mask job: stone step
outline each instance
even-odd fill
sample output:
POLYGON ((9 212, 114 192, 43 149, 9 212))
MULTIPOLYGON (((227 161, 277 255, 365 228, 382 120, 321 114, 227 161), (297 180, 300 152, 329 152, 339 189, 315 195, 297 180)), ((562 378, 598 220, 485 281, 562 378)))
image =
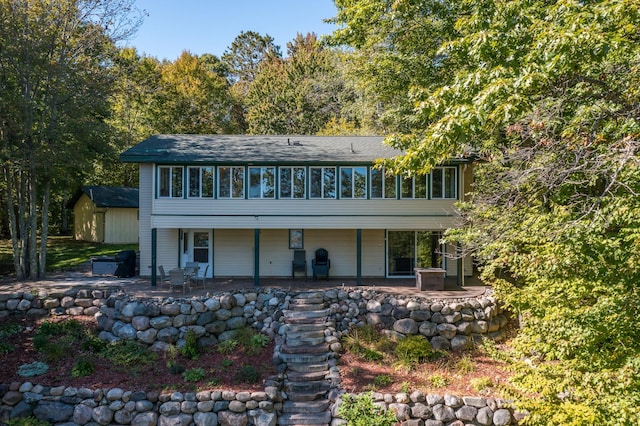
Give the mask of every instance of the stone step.
POLYGON ((328 425, 331 421, 331 414, 328 410, 324 412, 316 413, 294 413, 284 414, 278 417, 278 425, 328 425))
POLYGON ((312 393, 321 394, 327 391, 331 388, 331 384, 328 381, 322 380, 318 381, 313 381, 299 382, 285 381, 284 388, 285 390, 290 396, 294 394, 301 393, 312 393))
POLYGON ((329 351, 329 353, 311 354, 287 354, 281 353, 280 356, 283 361, 287 363, 296 363, 303 364, 301 363, 312 364, 316 364, 326 362, 329 358, 331 354, 329 351))
POLYGON ((327 343, 311 346, 290 346, 286 344, 281 346, 281 353, 292 354, 313 354, 324 353, 329 352, 329 344, 327 343))
POLYGON ((306 324, 305 323, 297 324, 287 324, 286 326, 287 332, 296 332, 313 331, 324 330, 329 327, 332 327, 336 324, 332 321, 317 321, 319 322, 314 322, 306 324))
POLYGON ((287 362, 287 369, 290 371, 305 373, 324 371, 328 371, 329 367, 328 362, 316 363, 315 364, 303 363, 287 362))
POLYGON ((287 395, 287 400, 295 402, 307 402, 326 399, 325 396, 326 392, 292 392, 287 395))
POLYGON ((287 373, 286 377, 288 381, 294 382, 313 381, 324 380, 329 372, 328 371, 308 372, 309 373, 295 372, 292 371, 287 373))
POLYGON ((322 400, 300 402, 288 401, 284 402, 282 410, 283 413, 314 413, 323 412, 329 409, 330 402, 327 398, 322 400))
POLYGON ((313 346, 322 344, 325 342, 324 335, 323 337, 313 338, 305 338, 291 339, 285 338, 286 345, 291 346, 313 346))
POLYGON ((309 319, 324 318, 328 316, 330 312, 329 307, 324 309, 304 311, 283 310, 283 313, 286 319, 293 318, 304 318, 309 319))
POLYGON ((326 309, 327 307, 328 306, 324 303, 320 303, 306 304, 298 303, 300 304, 291 304, 291 302, 289 307, 291 311, 300 312, 319 310, 326 309))
POLYGON ((303 293, 293 297, 292 300, 302 300, 319 299, 323 300, 324 298, 324 293, 322 292, 310 292, 306 293, 303 293))
POLYGON ((324 338, 325 336, 324 331, 322 330, 310 331, 301 331, 299 332, 287 331, 286 336, 287 339, 291 338, 295 339, 302 338, 316 338, 320 337, 324 338))
POLYGON ((325 315, 324 317, 312 318, 301 316, 303 317, 297 317, 285 318, 285 323, 288 325, 310 325, 327 324, 327 318, 325 315))

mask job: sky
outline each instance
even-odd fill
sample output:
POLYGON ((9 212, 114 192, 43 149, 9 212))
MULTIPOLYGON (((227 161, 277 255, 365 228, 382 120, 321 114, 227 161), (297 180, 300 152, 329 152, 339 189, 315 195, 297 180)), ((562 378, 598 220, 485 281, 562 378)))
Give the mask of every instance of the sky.
POLYGON ((275 44, 280 46, 282 54, 286 54, 286 44, 299 33, 314 32, 319 35, 332 33, 335 25, 323 23, 323 19, 335 17, 336 10, 333 0, 135 0, 136 7, 148 13, 138 32, 124 45, 137 48, 138 53, 172 61, 179 57, 183 50, 187 50, 194 54, 210 53, 220 57, 242 31, 255 31, 262 35, 268 34, 274 38, 275 44))

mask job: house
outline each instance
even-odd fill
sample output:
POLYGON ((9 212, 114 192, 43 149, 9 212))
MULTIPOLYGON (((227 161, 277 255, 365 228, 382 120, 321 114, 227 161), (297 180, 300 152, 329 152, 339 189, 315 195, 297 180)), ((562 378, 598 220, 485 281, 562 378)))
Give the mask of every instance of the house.
POLYGON ((471 263, 447 259, 443 254, 455 250, 440 243, 442 232, 453 225, 456 218, 454 203, 470 190, 472 162, 468 159, 456 159, 435 169, 428 175, 407 177, 389 176, 373 165, 376 159, 397 156, 400 152, 384 144, 382 137, 197 135, 156 135, 145 140, 121 154, 121 161, 139 164, 140 182, 140 241, 141 275, 150 275, 154 283, 158 264, 168 269, 194 262, 209 266, 208 277, 253 277, 256 286, 263 277, 291 277, 294 250, 305 249, 309 274, 315 251, 320 248, 328 250, 330 261, 330 277, 356 277, 359 283, 363 277, 413 277, 415 267, 443 267, 450 276, 470 275, 471 263))
POLYGON ((69 205, 73 207, 74 239, 79 240, 113 244, 138 243, 139 228, 138 217, 138 209, 139 195, 138 188, 103 186, 83 186, 74 197, 70 200, 69 205))

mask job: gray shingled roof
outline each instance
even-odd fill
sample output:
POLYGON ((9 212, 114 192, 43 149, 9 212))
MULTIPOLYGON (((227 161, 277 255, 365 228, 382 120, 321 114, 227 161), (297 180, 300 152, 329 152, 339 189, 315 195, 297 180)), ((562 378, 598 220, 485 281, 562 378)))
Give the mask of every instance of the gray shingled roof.
POLYGON ((104 186, 83 186, 81 191, 85 194, 93 201, 96 207, 119 208, 139 208, 139 188, 104 186))
POLYGON ((249 163, 266 164, 313 164, 370 163, 379 158, 390 158, 401 154, 401 152, 383 144, 383 137, 341 136, 260 136, 235 135, 155 135, 145 140, 121 154, 120 158, 122 162, 176 164, 198 163, 217 164, 245 164, 249 163))

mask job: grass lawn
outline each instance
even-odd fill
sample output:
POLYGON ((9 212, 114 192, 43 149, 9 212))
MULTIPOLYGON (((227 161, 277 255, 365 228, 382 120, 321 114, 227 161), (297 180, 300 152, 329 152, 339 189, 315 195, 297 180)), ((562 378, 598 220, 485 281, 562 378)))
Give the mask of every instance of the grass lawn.
MULTIPOLYGON (((93 256, 112 256, 123 250, 138 250, 138 244, 106 244, 81 241, 75 241, 71 236, 54 236, 48 238, 47 251, 47 271, 56 271, 74 269, 88 260, 93 256)), ((13 254, 11 244, 11 240, 0 240, 0 275, 14 275, 13 262, 13 254)))

